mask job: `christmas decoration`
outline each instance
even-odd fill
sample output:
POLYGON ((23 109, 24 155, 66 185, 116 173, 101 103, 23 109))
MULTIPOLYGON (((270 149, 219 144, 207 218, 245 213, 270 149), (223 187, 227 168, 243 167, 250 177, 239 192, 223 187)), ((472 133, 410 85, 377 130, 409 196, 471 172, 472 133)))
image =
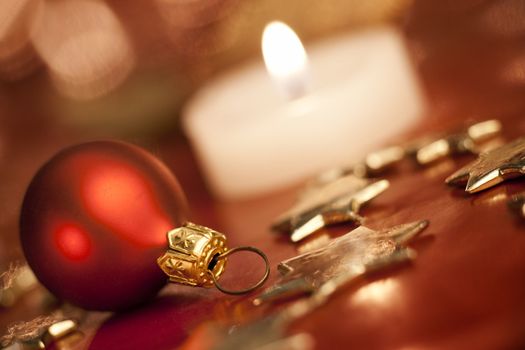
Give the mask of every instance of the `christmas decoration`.
POLYGON ((97 141, 74 146, 61 151, 43 166, 32 180, 25 196, 20 219, 20 231, 22 246, 29 264, 40 281, 58 297, 87 309, 106 310, 121 310, 140 303, 155 295, 166 282, 166 277, 156 264, 156 260, 166 249, 166 232, 184 223, 186 210, 184 195, 177 181, 165 165, 152 155, 138 147, 126 143, 110 141, 97 141))

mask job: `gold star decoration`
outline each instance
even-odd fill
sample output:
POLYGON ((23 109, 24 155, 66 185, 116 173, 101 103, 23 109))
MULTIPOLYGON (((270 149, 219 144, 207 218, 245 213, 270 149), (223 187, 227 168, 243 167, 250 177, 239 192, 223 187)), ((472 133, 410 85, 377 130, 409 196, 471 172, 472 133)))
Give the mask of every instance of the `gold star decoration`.
POLYGON ((333 168, 323 172, 312 180, 307 185, 307 191, 318 188, 338 179, 339 178, 348 175, 354 175, 363 178, 370 178, 382 174, 403 159, 405 155, 405 150, 400 146, 390 146, 370 153, 360 162, 348 167, 333 168))
POLYGON ((407 157, 413 159, 418 165, 428 165, 449 156, 467 153, 479 154, 483 151, 494 148, 494 144, 501 132, 502 127, 501 122, 495 119, 475 123, 460 131, 419 138, 404 144, 387 147, 370 153, 360 162, 351 166, 331 169, 322 173, 308 183, 307 190, 322 186, 343 176, 352 174, 359 177, 368 178, 380 175, 400 162, 407 157))
MULTIPOLYGON (((309 288, 310 296, 291 303, 282 308, 276 313, 266 317, 238 327, 227 335, 213 348, 222 350, 243 349, 268 349, 293 348, 289 345, 300 344, 297 348, 304 348, 303 342, 308 339, 307 334, 301 333, 299 339, 292 338, 287 334, 287 330, 293 322, 309 314, 325 304, 334 293, 341 287, 350 283, 366 273, 404 261, 415 258, 415 252, 404 245, 416 236, 428 225, 428 221, 418 221, 378 231, 372 230, 362 226, 334 240, 324 248, 304 254, 281 263, 281 270, 287 283, 298 288, 308 284, 317 283, 317 287, 309 288), (315 266, 306 266, 311 263, 315 266)), ((274 301, 276 294, 267 294, 276 290, 272 288, 264 292, 253 303, 257 305, 270 299, 265 299, 265 295, 274 301)))
POLYGON ((325 246, 279 263, 278 269, 282 275, 281 279, 276 286, 269 288, 255 299, 254 304, 260 304, 265 301, 282 298, 290 295, 317 292, 327 288, 330 290, 337 287, 366 273, 399 262, 415 258, 415 251, 405 246, 408 242, 428 226, 428 221, 422 220, 377 231, 361 226, 346 234, 333 240, 325 246))
POLYGON ((475 193, 489 188, 507 179, 514 178, 525 174, 525 137, 521 137, 500 147, 485 153, 480 154, 477 159, 454 173, 445 180, 448 185, 466 185, 465 191, 469 193, 475 193))
POLYGON ((454 133, 431 137, 425 137, 411 142, 404 146, 406 154, 420 165, 426 165, 432 163, 449 156, 467 153, 479 154, 487 145, 487 141, 492 140, 501 133, 502 125, 498 120, 493 119, 476 123, 471 125, 464 130, 454 133))
POLYGON ((0 346, 4 349, 45 349, 61 344, 66 348, 74 348, 83 337, 82 333, 78 331, 79 324, 77 320, 65 318, 62 311, 58 311, 53 314, 46 316, 39 316, 29 321, 16 322, 7 327, 7 333, 0 338, 0 346))
POLYGON ((312 234, 318 230, 328 225, 350 221, 361 222, 362 218, 358 214, 361 207, 365 204, 388 188, 389 184, 388 180, 381 180, 374 182, 351 175, 347 175, 309 192, 301 197, 296 205, 276 219, 272 226, 273 230, 281 232, 290 232, 292 241, 297 242, 312 234))
POLYGON ((8 270, 0 274, 0 308, 5 307, 10 307, 14 305, 25 295, 38 287, 38 280, 28 265, 17 262, 13 262, 9 266, 8 270))

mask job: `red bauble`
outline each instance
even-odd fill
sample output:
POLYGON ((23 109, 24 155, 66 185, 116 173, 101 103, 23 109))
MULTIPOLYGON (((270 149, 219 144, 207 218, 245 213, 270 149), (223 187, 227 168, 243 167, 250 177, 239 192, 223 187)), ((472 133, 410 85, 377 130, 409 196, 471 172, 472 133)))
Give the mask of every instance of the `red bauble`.
POLYGON ((126 143, 110 141, 97 141, 74 146, 60 152, 41 168, 33 179, 25 196, 20 219, 21 240, 26 259, 40 281, 59 298, 90 310, 122 310, 142 302, 156 294, 166 281, 166 277, 156 263, 157 259, 167 248, 166 233, 184 222, 186 205, 183 193, 176 179, 164 164, 152 155, 140 148, 126 143))

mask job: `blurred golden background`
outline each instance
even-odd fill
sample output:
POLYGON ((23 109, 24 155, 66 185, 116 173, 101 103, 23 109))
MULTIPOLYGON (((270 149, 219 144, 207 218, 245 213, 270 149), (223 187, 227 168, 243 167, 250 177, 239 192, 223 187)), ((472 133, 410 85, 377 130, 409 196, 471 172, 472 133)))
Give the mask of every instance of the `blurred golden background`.
POLYGON ((277 19, 285 21, 295 29, 306 45, 321 38, 374 24, 388 22, 398 26, 406 36, 413 61, 420 75, 429 104, 426 125, 440 125, 453 118, 491 118, 516 114, 525 108, 525 20, 525 4, 519 0, 412 1, 406 0, 343 1, 339 0, 320 1, 200 0, 139 0, 130 2, 86 0, 3 0, 0 5, 0 190, 3 198, 0 228, 9 233, 8 241, 16 241, 18 207, 28 182, 40 164, 58 149, 73 142, 102 137, 117 137, 148 145, 154 151, 163 138, 185 142, 179 123, 181 110, 189 97, 215 75, 250 60, 261 60, 260 41, 263 28, 268 21, 277 19))
MULTIPOLYGON (((61 123, 72 126, 74 132, 141 137, 176 128, 180 109, 189 96, 213 75, 250 59, 260 60, 260 37, 265 24, 274 19, 285 20, 308 43, 335 33, 382 22, 390 22, 399 25, 409 38, 414 59, 425 83, 430 100, 439 106, 440 114, 454 113, 454 104, 461 103, 471 115, 510 112, 517 109, 507 100, 521 100, 525 82, 525 53, 521 44, 525 34, 524 5, 520 0, 489 1, 473 0, 459 2, 394 0, 354 1, 241 1, 163 0, 130 2, 79 0, 5 0, 0 5, 0 111, 3 133, 12 134, 17 127, 41 129, 40 123, 61 123), (492 110, 476 110, 476 101, 488 98, 498 101, 492 110), (459 93, 463 99, 448 99, 459 93)), ((10 136, 3 136, 2 143, 6 143, 10 136)))

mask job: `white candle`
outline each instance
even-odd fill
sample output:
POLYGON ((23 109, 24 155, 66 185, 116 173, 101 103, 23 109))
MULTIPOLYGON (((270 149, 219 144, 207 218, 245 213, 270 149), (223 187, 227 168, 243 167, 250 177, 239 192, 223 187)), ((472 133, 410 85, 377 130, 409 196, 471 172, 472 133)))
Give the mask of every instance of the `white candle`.
MULTIPOLYGON (((201 163, 209 184, 216 195, 224 199, 236 199, 259 195, 288 186, 320 171, 360 160, 364 155, 382 142, 413 125, 422 115, 424 104, 418 81, 408 56, 402 36, 396 29, 389 27, 379 27, 325 40, 307 48, 308 61, 303 70, 304 77, 298 78, 299 69, 289 75, 293 83, 282 82, 280 87, 293 86, 289 95, 298 95, 295 82, 303 80, 306 85, 311 74, 311 87, 304 86, 305 96, 291 100, 285 99, 273 83, 285 78, 286 74, 272 78, 266 71, 262 62, 256 62, 226 74, 209 83, 190 101, 184 113, 184 126, 201 163)), ((295 44, 281 45, 277 47, 293 47, 295 44)))

